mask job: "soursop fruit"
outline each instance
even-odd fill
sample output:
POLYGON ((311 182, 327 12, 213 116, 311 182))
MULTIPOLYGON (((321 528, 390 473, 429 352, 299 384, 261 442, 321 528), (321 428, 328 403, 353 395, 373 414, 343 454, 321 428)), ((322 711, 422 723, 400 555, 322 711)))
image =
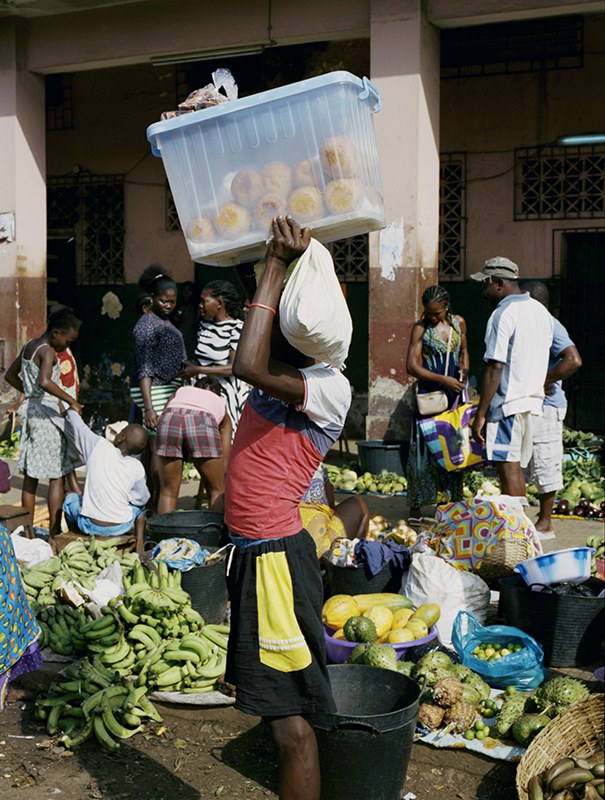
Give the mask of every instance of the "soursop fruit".
POLYGON ((348 641, 364 643, 373 643, 377 641, 377 632, 375 624, 370 618, 363 616, 353 616, 348 619, 343 627, 345 637, 348 641))
POLYGON ((379 667, 398 671, 398 658, 397 653, 394 648, 389 645, 383 644, 371 644, 366 651, 364 657, 364 663, 371 666, 379 667))
POLYGON ((499 735, 503 736, 507 736, 515 721, 524 714, 528 705, 528 696, 521 693, 516 693, 505 699, 498 713, 494 726, 499 735))
POLYGON ((410 678, 414 666, 414 662, 400 660, 397 664, 397 670, 402 674, 410 678))
POLYGON ((527 746, 533 739, 550 721, 550 717, 546 714, 523 714, 516 719, 512 726, 512 733, 515 740, 522 746, 527 746))
POLYGON ((347 658, 347 663, 352 664, 365 664, 365 654, 370 645, 366 643, 360 643, 355 646, 352 651, 348 659, 347 658))
POLYGON ((462 695, 460 699, 465 702, 472 704, 476 709, 480 706, 484 698, 483 699, 481 695, 474 687, 469 684, 462 683, 463 689, 462 695))
POLYGON ((452 666, 452 662, 450 658, 446 653, 437 650, 428 653, 421 657, 417 663, 417 667, 422 667, 426 669, 447 668, 451 670, 452 666))
POLYGON ((534 699, 537 709, 546 713, 551 717, 555 716, 568 706, 579 701, 584 700, 589 696, 589 690, 583 682, 569 677, 556 677, 543 685, 535 692, 534 699))

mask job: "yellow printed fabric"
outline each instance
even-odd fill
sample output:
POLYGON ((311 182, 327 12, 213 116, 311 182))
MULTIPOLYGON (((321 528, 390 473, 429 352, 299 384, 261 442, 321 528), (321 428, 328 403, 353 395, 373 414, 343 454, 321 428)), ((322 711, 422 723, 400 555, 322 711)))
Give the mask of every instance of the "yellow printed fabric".
POLYGON ((497 543, 509 540, 522 542, 526 546, 527 559, 539 554, 540 546, 534 535, 533 527, 521 508, 516 507, 503 502, 476 497, 470 500, 460 501, 442 505, 437 507, 435 532, 430 543, 440 557, 457 568, 471 571, 479 569, 483 560, 497 543))
POLYGON ((256 579, 260 658, 261 663, 280 672, 292 672, 302 670, 311 665, 312 657, 295 615, 292 580, 285 552, 268 552, 256 558, 256 579))
POLYGON ((339 538, 346 538, 347 535, 341 520, 328 505, 316 503, 300 502, 300 510, 303 527, 309 532, 315 544, 318 559, 330 549, 333 541, 339 538))

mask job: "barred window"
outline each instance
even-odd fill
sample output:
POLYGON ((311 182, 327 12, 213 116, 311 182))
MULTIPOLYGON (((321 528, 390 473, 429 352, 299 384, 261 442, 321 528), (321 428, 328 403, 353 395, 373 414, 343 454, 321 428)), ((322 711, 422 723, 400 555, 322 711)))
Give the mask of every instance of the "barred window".
POLYGON ((47 177, 48 234, 53 236, 74 235, 76 240, 76 271, 79 284, 124 283, 123 261, 124 255, 124 180, 122 175, 93 175, 89 173, 79 173, 74 175, 47 177))
POLYGON ((605 145, 570 147, 553 146, 517 149, 515 153, 515 220, 560 219, 586 219, 599 218, 605 216, 605 145))
POLYGON ((70 73, 47 75, 45 79, 46 101, 46 131, 52 131, 69 130, 73 128, 73 77, 70 73))
POLYGON ((165 231, 180 231, 181 227, 174 199, 172 192, 168 183, 166 184, 165 203, 165 231))
POLYGON ((463 280, 465 271, 466 199, 466 158, 464 153, 453 153, 440 155, 439 221, 439 278, 447 280, 463 280))
POLYGON ((368 251, 369 241, 368 234, 362 234, 353 237, 332 242, 332 255, 336 273, 340 282, 368 282, 368 251))

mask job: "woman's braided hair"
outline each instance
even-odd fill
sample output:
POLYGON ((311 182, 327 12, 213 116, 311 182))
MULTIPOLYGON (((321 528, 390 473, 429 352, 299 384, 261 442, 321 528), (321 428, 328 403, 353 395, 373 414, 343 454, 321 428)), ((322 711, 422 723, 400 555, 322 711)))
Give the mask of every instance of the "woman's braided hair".
POLYGON ((422 295, 421 300, 423 306, 425 307, 431 303, 438 303, 445 306, 448 320, 451 319, 452 314, 451 307, 451 299, 449 294, 446 289, 438 285, 434 285, 427 288, 422 295))
POLYGON ((240 296, 232 282, 220 280, 213 280, 204 285, 203 291, 208 291, 215 298, 219 298, 223 301, 228 316, 237 319, 244 319, 244 315, 240 296))

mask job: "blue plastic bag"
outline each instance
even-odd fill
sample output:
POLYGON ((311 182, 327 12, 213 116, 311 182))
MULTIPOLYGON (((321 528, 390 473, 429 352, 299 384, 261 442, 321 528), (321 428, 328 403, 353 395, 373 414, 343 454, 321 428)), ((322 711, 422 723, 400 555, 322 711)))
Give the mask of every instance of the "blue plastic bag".
POLYGON ((544 681, 546 674, 543 664, 544 655, 541 647, 536 640, 518 628, 502 625, 482 626, 470 612, 460 611, 455 618, 452 637, 452 642, 463 664, 479 674, 493 688, 504 688, 511 685, 521 690, 537 688, 544 681), (479 645, 485 642, 505 644, 512 641, 523 644, 523 649, 490 663, 473 655, 473 650, 479 645))

